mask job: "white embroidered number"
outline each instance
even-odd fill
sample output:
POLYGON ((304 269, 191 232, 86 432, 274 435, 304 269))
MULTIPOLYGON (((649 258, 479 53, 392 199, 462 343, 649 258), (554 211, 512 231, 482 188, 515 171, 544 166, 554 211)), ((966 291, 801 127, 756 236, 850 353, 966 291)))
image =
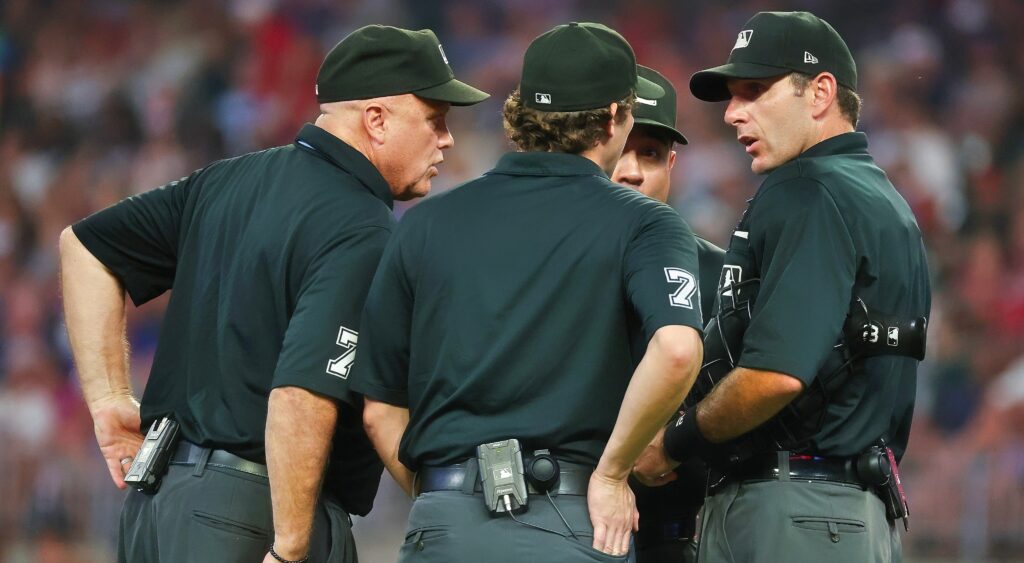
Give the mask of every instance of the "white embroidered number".
POLYGON ((692 309, 693 305, 691 298, 697 290, 697 285, 695 277, 687 271, 679 268, 670 268, 665 268, 666 278, 668 282, 681 284, 679 288, 670 296, 670 305, 692 309))
POLYGON ((865 328, 863 332, 862 337, 865 342, 872 343, 877 343, 879 339, 879 333, 880 329, 878 325, 872 323, 865 328))
POLYGON ((337 376, 343 379, 347 379, 354 361, 358 338, 358 333, 342 326, 340 329, 337 340, 337 345, 341 346, 344 350, 343 354, 337 358, 329 361, 327 368, 327 373, 337 376))

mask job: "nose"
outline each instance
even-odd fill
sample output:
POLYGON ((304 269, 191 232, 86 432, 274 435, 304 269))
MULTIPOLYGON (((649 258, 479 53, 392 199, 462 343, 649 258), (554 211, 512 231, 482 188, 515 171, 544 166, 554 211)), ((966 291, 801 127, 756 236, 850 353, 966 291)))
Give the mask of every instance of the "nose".
POLYGON ((736 96, 733 96, 729 101, 728 105, 724 114, 724 121, 731 126, 736 126, 744 121, 743 104, 742 102, 738 100, 736 96))
POLYGON ((445 126, 438 139, 438 148, 443 150, 450 148, 454 145, 454 139, 449 129, 445 126))
POLYGON ((613 181, 617 183, 638 187, 643 184, 644 177, 638 162, 635 151, 623 152, 613 172, 613 181))

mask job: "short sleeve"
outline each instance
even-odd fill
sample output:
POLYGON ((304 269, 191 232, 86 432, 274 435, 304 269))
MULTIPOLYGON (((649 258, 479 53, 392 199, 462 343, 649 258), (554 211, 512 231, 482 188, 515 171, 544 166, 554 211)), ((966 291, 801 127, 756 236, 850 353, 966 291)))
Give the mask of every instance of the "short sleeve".
POLYGON ((288 325, 275 371, 272 387, 296 386, 359 406, 361 402, 349 390, 349 378, 361 338, 360 319, 370 283, 390 234, 385 227, 368 226, 341 234, 322 248, 313 258, 304 276, 297 295, 296 304, 288 325))
POLYGON ((176 270, 179 241, 190 192, 202 174, 201 170, 189 176, 136 196, 129 197, 74 224, 73 231, 82 244, 121 281, 134 304, 138 306, 162 294, 172 286, 176 270))
POLYGON ((647 342, 660 327, 671 325, 689 326, 702 333, 701 299, 699 285, 699 265, 695 238, 689 227, 671 207, 659 205, 645 212, 625 250, 623 272, 627 298, 637 315, 647 342))
POLYGON ((408 276, 410 246, 407 241, 415 239, 410 233, 412 213, 407 213, 387 247, 371 286, 362 318, 363 336, 363 348, 354 368, 352 386, 354 390, 374 400, 404 407, 408 407, 408 381, 413 303, 412 285, 408 276))
POLYGON ((823 186, 810 180, 800 179, 771 187, 754 202, 751 213, 749 234, 752 251, 759 265, 761 281, 739 364, 744 367, 788 374, 808 384, 812 381, 839 337, 849 307, 856 269, 854 244, 844 220, 831 196, 823 186))

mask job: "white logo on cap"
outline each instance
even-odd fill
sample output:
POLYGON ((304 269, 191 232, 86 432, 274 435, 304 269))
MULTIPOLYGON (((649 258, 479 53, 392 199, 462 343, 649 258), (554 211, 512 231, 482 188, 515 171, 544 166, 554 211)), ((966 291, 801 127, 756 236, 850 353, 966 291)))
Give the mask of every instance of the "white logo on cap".
POLYGON ((744 30, 739 33, 736 42, 733 49, 744 48, 748 46, 752 36, 753 30, 744 30))
POLYGON ((816 64, 818 63, 818 59, 813 55, 807 51, 805 51, 804 54, 804 58, 803 62, 806 63, 816 64))
POLYGON ((444 51, 441 44, 439 44, 438 47, 439 50, 443 60, 445 64, 449 64, 448 60, 444 51))
POLYGON ((535 93, 535 102, 539 104, 551 104, 552 102, 550 94, 544 93, 535 93))
POLYGON ((636 99, 637 102, 646 105, 653 106, 657 106, 657 100, 652 99, 648 99, 637 96, 636 99))

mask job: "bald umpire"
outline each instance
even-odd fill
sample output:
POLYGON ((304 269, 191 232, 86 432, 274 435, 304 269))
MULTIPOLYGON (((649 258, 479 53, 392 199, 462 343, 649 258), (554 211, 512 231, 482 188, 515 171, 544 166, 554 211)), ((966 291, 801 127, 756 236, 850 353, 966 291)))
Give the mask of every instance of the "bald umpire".
POLYGON ((450 105, 471 105, 488 95, 456 80, 434 33, 370 25, 353 32, 329 52, 318 74, 316 88, 321 113, 314 125, 305 125, 291 144, 211 164, 176 182, 127 199, 64 230, 60 245, 66 322, 83 390, 112 479, 119 489, 131 484, 120 519, 119 561, 141 562, 356 561, 348 514, 366 514, 371 507, 382 468, 359 424, 362 401, 349 391, 348 378, 358 343, 359 319, 368 286, 393 226, 392 202, 426 195, 446 149, 454 143, 444 120, 450 105), (124 293, 138 306, 173 288, 160 340, 140 409, 129 382, 125 336, 124 293))

